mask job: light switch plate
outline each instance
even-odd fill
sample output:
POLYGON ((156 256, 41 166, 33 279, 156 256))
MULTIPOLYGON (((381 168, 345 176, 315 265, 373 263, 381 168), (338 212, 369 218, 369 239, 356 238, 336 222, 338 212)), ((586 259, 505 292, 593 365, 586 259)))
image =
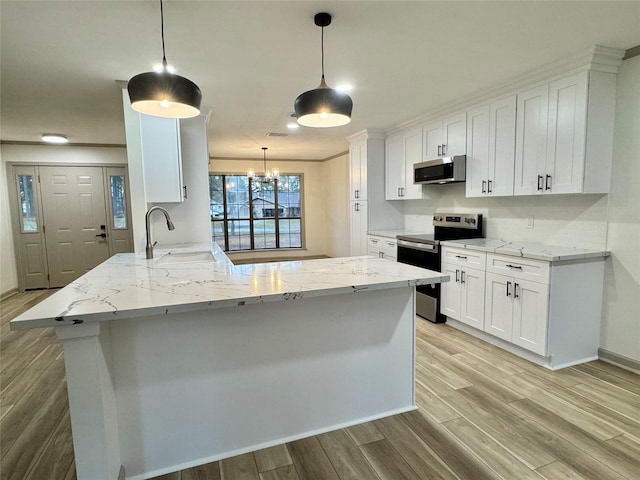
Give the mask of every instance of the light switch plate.
POLYGON ((526 228, 529 229, 533 229, 534 227, 534 217, 532 216, 528 216, 527 219, 526 228))

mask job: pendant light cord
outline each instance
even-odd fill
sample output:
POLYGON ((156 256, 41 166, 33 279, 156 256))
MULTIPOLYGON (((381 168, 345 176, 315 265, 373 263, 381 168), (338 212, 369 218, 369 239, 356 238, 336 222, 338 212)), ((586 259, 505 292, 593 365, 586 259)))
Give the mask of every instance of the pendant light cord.
POLYGON ((164 71, 166 72, 167 70, 167 64, 165 50, 164 30, 163 11, 163 4, 162 0, 160 0, 161 22, 161 34, 162 44, 163 58, 162 62, 164 71))
POLYGON ((322 74, 322 78, 323 80, 325 76, 324 73, 324 26, 322 26, 321 29, 321 62, 322 74))

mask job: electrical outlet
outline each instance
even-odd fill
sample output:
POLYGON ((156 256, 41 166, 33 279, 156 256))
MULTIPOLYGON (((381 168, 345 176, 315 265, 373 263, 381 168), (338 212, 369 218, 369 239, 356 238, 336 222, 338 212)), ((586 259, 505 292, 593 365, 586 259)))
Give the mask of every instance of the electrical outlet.
POLYGON ((534 227, 534 217, 532 216, 528 216, 527 219, 526 228, 531 229, 535 228, 534 227))

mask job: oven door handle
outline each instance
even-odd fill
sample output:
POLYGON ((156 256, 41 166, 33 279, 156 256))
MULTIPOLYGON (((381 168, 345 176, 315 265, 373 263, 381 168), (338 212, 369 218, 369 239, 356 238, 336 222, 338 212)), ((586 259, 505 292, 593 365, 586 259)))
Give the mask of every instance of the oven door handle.
POLYGON ((404 240, 397 240, 397 245, 400 246, 413 249, 432 252, 437 254, 438 249, 438 245, 431 244, 412 242, 404 240))

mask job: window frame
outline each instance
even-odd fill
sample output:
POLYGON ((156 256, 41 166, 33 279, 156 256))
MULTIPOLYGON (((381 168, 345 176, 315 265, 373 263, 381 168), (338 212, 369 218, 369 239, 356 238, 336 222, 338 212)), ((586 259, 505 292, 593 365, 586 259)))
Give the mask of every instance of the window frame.
MULTIPOLYGON (((283 217, 279 216, 278 199, 278 189, 274 188, 274 217, 264 217, 274 221, 276 247, 268 248, 256 248, 255 222, 264 219, 254 216, 254 194, 253 185, 256 180, 264 177, 257 175, 253 178, 249 177, 245 173, 219 172, 209 172, 209 185, 211 185, 211 177, 221 177, 222 187, 222 219, 215 220, 211 216, 211 226, 213 231, 214 222, 223 225, 224 251, 232 253, 291 250, 302 250, 306 248, 305 236, 304 183, 304 173, 281 173, 279 177, 299 177, 299 207, 299 216, 289 216, 283 217), (228 214, 228 177, 243 177, 247 179, 248 199, 248 208, 249 214, 248 218, 243 217, 231 218, 228 214), (280 222, 284 220, 298 220, 300 224, 300 247, 280 247, 280 222), (230 250, 229 222, 248 222, 250 247, 230 250)), ((209 199, 211 209, 212 196, 210 192, 209 199)), ((217 243, 212 231, 212 240, 217 243)))

